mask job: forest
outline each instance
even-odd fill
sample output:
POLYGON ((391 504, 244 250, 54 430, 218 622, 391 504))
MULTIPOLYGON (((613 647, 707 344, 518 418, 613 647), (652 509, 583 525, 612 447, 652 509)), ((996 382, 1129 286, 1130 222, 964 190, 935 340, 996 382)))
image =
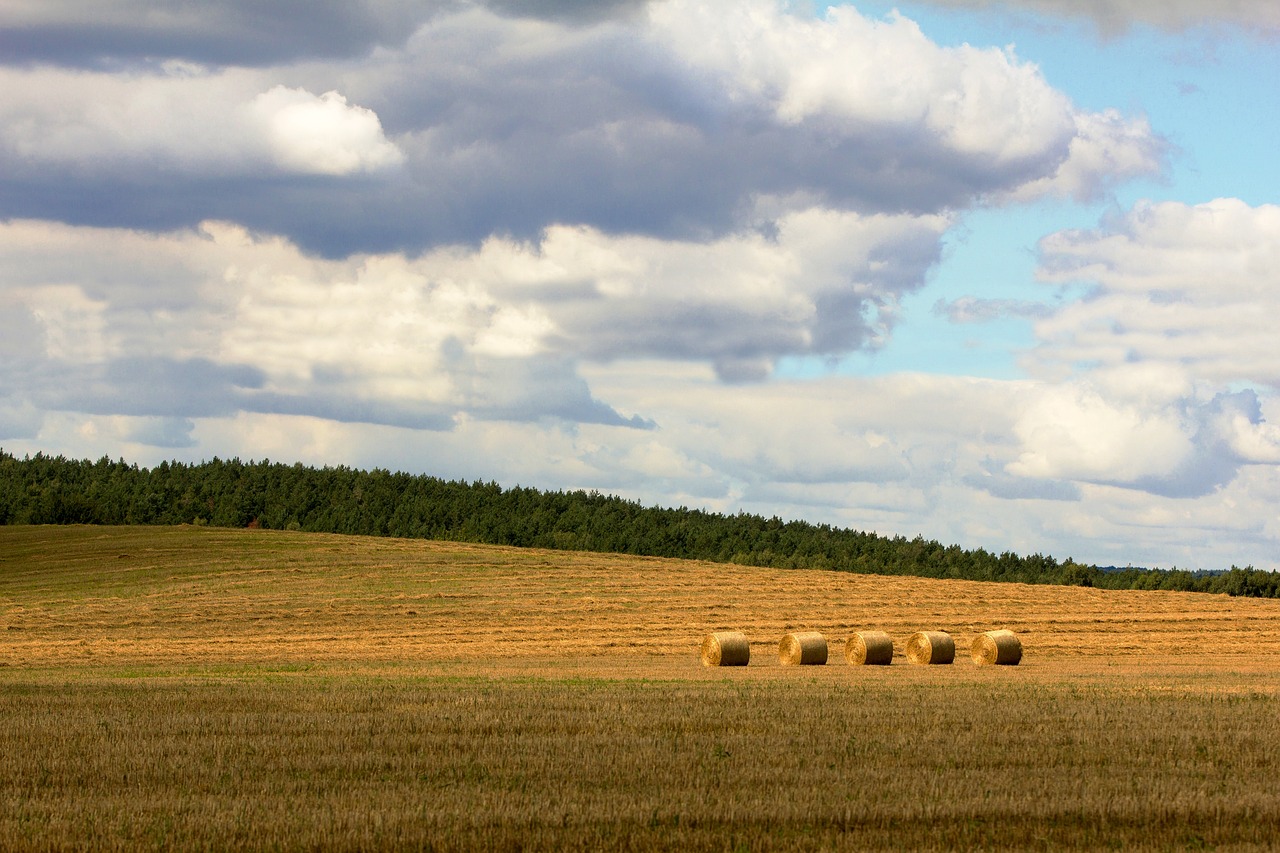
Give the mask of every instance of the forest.
POLYGON ((0 448, 0 524, 206 525, 464 541, 487 544, 695 559, 779 568, 810 568, 874 574, 1084 586, 1112 589, 1160 589, 1280 598, 1280 574, 1247 566, 1218 571, 1099 567, 1039 554, 994 553, 915 537, 907 538, 741 513, 729 515, 694 509, 651 506, 594 491, 545 491, 524 487, 505 488, 493 482, 463 482, 391 471, 219 459, 193 464, 166 461, 150 469, 107 457, 94 461, 38 454, 20 459, 0 448))

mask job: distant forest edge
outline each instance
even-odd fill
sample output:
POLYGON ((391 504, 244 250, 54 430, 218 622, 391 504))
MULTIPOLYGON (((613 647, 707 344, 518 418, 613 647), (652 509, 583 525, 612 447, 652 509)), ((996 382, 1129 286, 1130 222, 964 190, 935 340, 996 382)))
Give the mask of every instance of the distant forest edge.
POLYGON ((425 475, 220 459, 194 464, 167 462, 150 469, 104 457, 96 462, 39 455, 20 459, 0 448, 0 524, 208 525, 461 541, 488 544, 684 558, 778 568, 806 568, 920 577, 1091 586, 1109 589, 1159 589, 1280 598, 1280 573, 1233 566, 1225 572, 1103 568, 1045 556, 970 550, 917 537, 910 539, 746 514, 724 515, 694 509, 650 507, 593 491, 543 492, 529 487, 502 488, 496 483, 448 481, 425 475))

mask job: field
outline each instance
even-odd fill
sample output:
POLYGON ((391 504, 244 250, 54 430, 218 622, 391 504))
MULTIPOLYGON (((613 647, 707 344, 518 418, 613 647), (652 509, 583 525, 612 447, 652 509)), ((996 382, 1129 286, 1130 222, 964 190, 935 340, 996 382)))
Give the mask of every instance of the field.
POLYGON ((676 849, 741 850, 1018 848, 1269 849, 1280 840, 1280 601, 770 570, 690 562, 427 542, 201 528, 10 528, 0 537, 0 849, 676 849), (917 629, 948 630, 960 651, 952 667, 850 667, 843 662, 843 639, 864 628, 889 631, 898 643, 917 629), (1017 668, 975 667, 964 654, 974 634, 1003 626, 1019 632, 1027 653, 1017 668), (743 630, 753 641, 751 667, 713 670, 697 664, 700 637, 714 629, 743 630), (788 630, 822 630, 833 642, 828 667, 780 667, 777 639, 788 630))

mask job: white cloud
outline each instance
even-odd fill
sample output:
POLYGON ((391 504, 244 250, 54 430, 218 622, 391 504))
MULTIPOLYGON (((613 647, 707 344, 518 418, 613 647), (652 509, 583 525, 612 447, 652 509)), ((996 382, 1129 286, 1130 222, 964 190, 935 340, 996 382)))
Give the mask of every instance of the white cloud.
POLYGON ((1139 361, 1181 366, 1194 378, 1225 386, 1242 382, 1280 388, 1280 352, 1274 345, 1274 318, 1280 310, 1280 206, 1252 207, 1236 199, 1221 199, 1195 206, 1174 202, 1141 204, 1092 231, 1068 231, 1049 236, 1041 242, 1041 279, 1050 283, 1086 282, 1094 287, 1093 293, 1035 324, 1040 343, 1032 363, 1044 366, 1111 365, 1139 361))
POLYGON ((593 399, 577 368, 583 363, 642 358, 709 363, 726 379, 762 378, 778 358, 792 354, 837 355, 877 344, 889 331, 899 298, 919 287, 936 256, 947 218, 853 214, 811 209, 780 213, 765 230, 751 230, 708 243, 606 234, 588 227, 553 226, 535 244, 495 237, 477 247, 451 246, 411 258, 400 254, 360 255, 337 261, 311 257, 283 238, 257 235, 231 223, 205 222, 199 230, 149 236, 128 230, 79 228, 24 220, 0 226, 0 262, 7 270, 5 297, 40 344, 44 378, 28 370, 29 393, 52 407, 103 413, 168 417, 240 410, 327 414, 342 420, 446 426, 456 417, 625 421, 640 410, 621 415, 593 399), (70 258, 95 272, 65 285, 70 258))
POLYGON ((348 104, 347 99, 336 91, 330 91, 318 96, 304 90, 276 86, 254 98, 252 109, 266 124, 268 139, 276 162, 283 170, 306 174, 344 175, 362 171, 372 171, 402 164, 404 157, 397 147, 385 138, 378 116, 372 110, 348 104))
POLYGON ((438 250, 411 261, 392 255, 323 264, 294 255, 236 269, 236 287, 244 294, 223 352, 228 359, 251 361, 293 381, 324 366, 361 376, 376 388, 378 376, 419 377, 398 390, 441 401, 453 399, 445 356, 450 341, 472 356, 526 357, 543 353, 590 360, 648 357, 711 362, 731 378, 742 364, 757 365, 766 375, 776 357, 799 353, 837 354, 872 345, 886 333, 898 298, 922 284, 948 220, 941 217, 870 216, 807 209, 779 217, 772 237, 751 231, 708 243, 611 236, 586 227, 554 226, 535 244, 492 238, 474 252, 456 247, 438 250))
POLYGON ((85 176, 124 168, 138 170, 143 181, 187 175, 224 177, 240 175, 297 174, 344 175, 387 168, 403 161, 399 149, 385 137, 377 115, 332 91, 318 96, 304 90, 275 86, 260 90, 264 78, 260 74, 241 71, 196 74, 170 66, 168 72, 120 74, 47 68, 0 70, 0 161, 26 174, 34 167, 63 168, 85 176))
POLYGON ((1280 431, 1263 416, 1267 395, 1280 386, 1280 357, 1275 350, 1272 319, 1280 308, 1280 207, 1251 207, 1236 199, 1221 199, 1205 204, 1145 203, 1109 219, 1097 230, 1060 232, 1041 241, 1041 277, 1048 283, 1088 286, 1085 297, 1067 303, 1034 325, 1040 342, 1026 364, 1051 380, 1020 415, 1016 429, 1022 452, 1006 469, 1013 474, 1122 486, 1149 493, 1186 497, 1214 493, 1238 476, 1245 465, 1274 464, 1280 457, 1280 431))
POLYGON ((1159 174, 1163 168, 1168 146, 1153 132, 1146 118, 1127 118, 1114 109, 1099 113, 1079 113, 1075 115, 1076 133, 1070 142, 1068 155, 1052 174, 1028 182, 1010 192, 997 195, 1000 201, 1027 201, 1046 196, 1068 197, 1081 201, 1091 201, 1116 184, 1134 178, 1159 174))
POLYGON ((107 326, 105 315, 108 307, 105 301, 88 297, 77 285, 53 285, 32 291, 22 299, 24 306, 40 323, 44 331, 44 355, 50 358, 79 362, 100 362, 119 352, 119 346, 107 326))
POLYGON ((1130 483, 1179 469, 1194 449, 1184 424, 1167 411, 1150 412, 1138 406, 1111 402, 1088 386, 1070 384, 1041 389, 1036 398, 1020 416, 1014 430, 1023 447, 1018 460, 1005 467, 1011 473, 1026 477, 1113 483, 1130 483))
POLYGON ((650 13, 660 36, 675 48, 685 62, 712 73, 739 98, 766 104, 782 122, 793 124, 815 119, 852 132, 896 130, 938 136, 945 146, 962 153, 1008 162, 1045 158, 1047 152, 1065 149, 1074 131, 1070 100, 1046 84, 1036 68, 999 49, 943 48, 930 41, 913 21, 897 16, 884 22, 865 18, 851 7, 831 7, 822 19, 812 20, 786 14, 776 3, 761 0, 739 3, 728 9, 700 3, 672 0, 653 6, 650 13))
POLYGON ((122 455, 148 465, 172 457, 195 460, 220 455, 418 471, 471 481, 478 478, 550 488, 591 488, 652 504, 701 507, 724 512, 746 511, 964 544, 1100 562, 1215 567, 1251 562, 1267 566, 1280 540, 1280 465, 1248 465, 1210 494, 1171 496, 1122 485, 1083 483, 1073 492, 1047 481, 1009 475, 1002 469, 1020 457, 1016 420, 1037 393, 1037 384, 916 375, 870 378, 838 377, 726 387, 706 367, 668 362, 619 362, 584 366, 583 375, 596 396, 623 411, 639 410, 656 418, 660 428, 646 431, 586 423, 496 421, 461 417, 447 433, 338 421, 329 418, 247 412, 224 417, 195 417, 189 433, 181 422, 59 413, 46 414, 37 437, 5 439, 6 451, 65 453, 78 456, 122 455), (180 438, 187 434, 192 446, 161 447, 128 441, 180 438))
POLYGON ((1130 120, 1113 111, 1098 114, 1078 112, 1065 95, 1051 87, 1034 64, 1020 60, 1011 48, 942 47, 928 39, 914 22, 896 14, 883 22, 865 17, 851 6, 830 6, 820 20, 791 15, 771 0, 752 0, 727 10, 701 3, 672 0, 650 7, 659 38, 669 43, 685 63, 711 76, 739 101, 770 110, 784 124, 814 123, 832 134, 866 135, 887 140, 910 138, 912 147, 928 140, 973 166, 997 166, 1026 181, 1000 191, 1001 197, 1032 198, 1048 193, 1092 197, 1105 182, 1160 172, 1163 147, 1144 120, 1130 120))

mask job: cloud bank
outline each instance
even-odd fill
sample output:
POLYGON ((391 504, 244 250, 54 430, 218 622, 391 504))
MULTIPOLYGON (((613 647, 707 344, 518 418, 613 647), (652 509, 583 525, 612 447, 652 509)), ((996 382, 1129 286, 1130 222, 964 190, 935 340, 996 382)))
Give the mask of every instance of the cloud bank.
POLYGON ((0 216, 162 230, 218 219, 286 237, 310 252, 337 258, 358 252, 419 251, 457 243, 478 243, 497 233, 535 241, 550 224, 700 241, 769 225, 768 203, 778 214, 815 207, 866 214, 938 214, 993 199, 1094 194, 1111 182, 1161 170, 1164 145, 1142 119, 1080 111, 1009 50, 936 46, 907 19, 871 20, 845 7, 818 19, 800 19, 760 0, 713 12, 688 0, 672 0, 615 20, 564 23, 498 15, 479 6, 436 12, 395 51, 381 51, 356 64, 301 64, 268 69, 191 67, 178 61, 129 72, 18 65, 0 74, 0 216))

